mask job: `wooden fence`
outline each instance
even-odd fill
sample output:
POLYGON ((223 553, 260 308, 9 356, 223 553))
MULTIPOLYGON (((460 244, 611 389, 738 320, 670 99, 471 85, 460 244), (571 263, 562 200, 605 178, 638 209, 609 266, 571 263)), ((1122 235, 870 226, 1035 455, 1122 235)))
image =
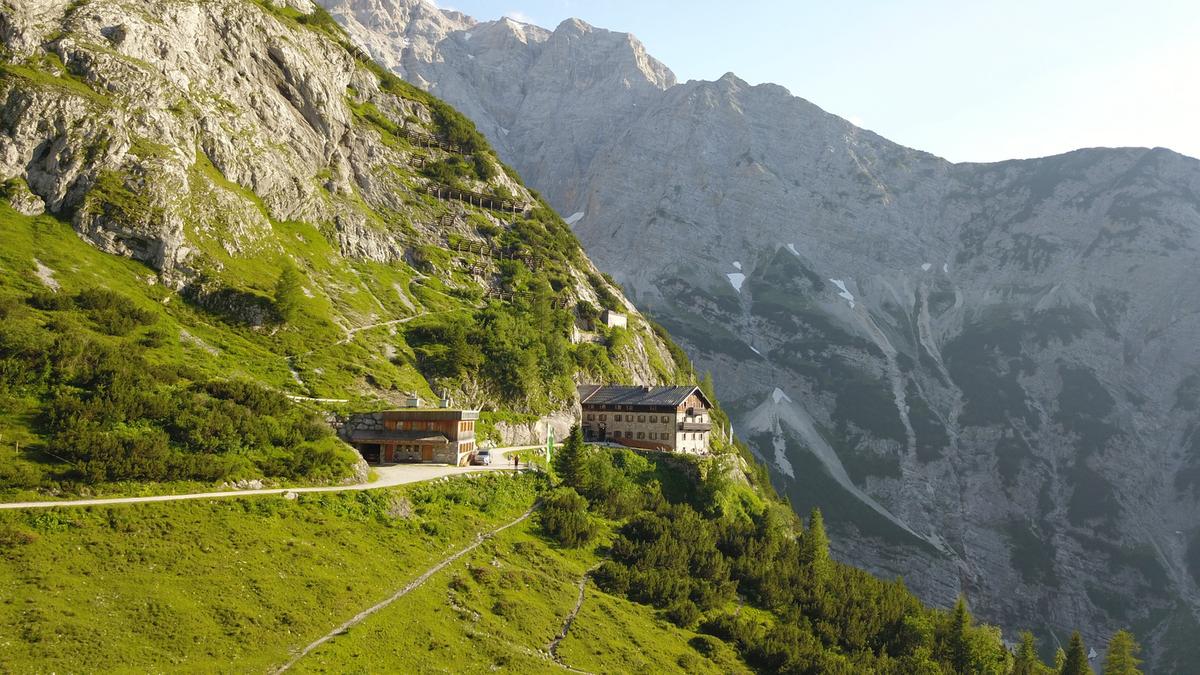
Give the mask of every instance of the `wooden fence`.
POLYGON ((493 196, 470 191, 462 190, 436 183, 430 183, 427 188, 429 193, 441 200, 455 200, 465 202, 469 205, 516 214, 523 214, 528 211, 528 205, 511 200, 498 198, 493 196))

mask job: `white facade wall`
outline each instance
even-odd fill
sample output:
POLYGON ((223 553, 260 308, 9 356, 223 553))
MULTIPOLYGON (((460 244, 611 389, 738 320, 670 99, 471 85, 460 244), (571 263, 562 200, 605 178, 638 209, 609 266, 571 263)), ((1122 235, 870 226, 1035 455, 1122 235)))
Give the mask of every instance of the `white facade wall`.
POLYGON ((606 310, 603 317, 604 324, 610 328, 614 327, 627 328, 628 322, 627 317, 625 314, 614 312, 610 310, 606 310))
MULTIPOLYGON (((677 431, 675 447, 676 451, 692 454, 703 454, 708 452, 711 431, 677 431)), ((678 430, 680 425, 693 423, 704 424, 711 424, 710 416, 705 412, 697 410, 697 414, 693 416, 687 416, 685 409, 676 413, 676 429, 678 430)))

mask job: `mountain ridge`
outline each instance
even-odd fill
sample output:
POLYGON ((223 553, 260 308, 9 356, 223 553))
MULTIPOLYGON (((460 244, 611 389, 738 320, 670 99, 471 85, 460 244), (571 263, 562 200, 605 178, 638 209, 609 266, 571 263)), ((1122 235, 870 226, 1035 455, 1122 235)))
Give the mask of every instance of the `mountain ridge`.
MULTIPOLYGON (((470 112, 501 152, 571 223, 591 255, 624 286, 633 301, 681 339, 700 367, 712 370, 733 407, 733 425, 768 463, 776 456, 775 433, 759 437, 745 419, 777 389, 807 407, 820 437, 835 450, 856 485, 915 530, 945 539, 955 555, 883 554, 889 536, 850 519, 834 522, 843 558, 885 574, 900 574, 928 599, 947 605, 960 591, 982 601, 984 617, 1012 627, 1031 614, 1046 616, 1045 638, 1058 626, 1081 625, 1090 637, 1133 623, 1160 659, 1179 659, 1187 645, 1167 638, 1176 622, 1200 612, 1200 569, 1186 560, 1200 538, 1188 516, 1198 508, 1190 477, 1197 461, 1186 411, 1174 400, 1200 366, 1193 352, 1200 287, 1188 253, 1200 250, 1200 162, 1165 149, 1083 149, 1046 158, 958 164, 889 142, 774 86, 750 86, 734 76, 676 84, 664 90, 626 88, 620 79, 545 77, 529 66, 532 50, 516 43, 465 53, 452 35, 430 62, 414 56, 401 64, 404 72, 470 112), (579 112, 569 130, 557 126, 565 110, 579 112), (518 114, 525 123, 514 129, 496 122, 518 114), (1135 606, 1130 600, 1146 593, 1154 599, 1135 606)), ((828 487, 804 440, 786 437, 784 454, 798 481, 775 468, 776 483, 802 508, 814 502, 859 512, 828 487)), ((559 60, 555 72, 571 73, 571 63, 559 60)))

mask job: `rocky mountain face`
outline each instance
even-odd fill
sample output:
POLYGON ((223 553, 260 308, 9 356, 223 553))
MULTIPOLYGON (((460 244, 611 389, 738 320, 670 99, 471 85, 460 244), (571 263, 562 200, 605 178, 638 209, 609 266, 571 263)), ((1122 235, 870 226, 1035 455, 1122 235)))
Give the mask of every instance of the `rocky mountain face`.
MULTIPOLYGON (((563 346, 552 340, 545 349, 589 351, 572 377, 591 381, 601 367, 647 383, 673 380, 684 367, 619 291, 601 277, 560 219, 538 202, 457 111, 372 64, 353 48, 341 28, 307 0, 133 2, 122 0, 4 2, 0 14, 0 179, 7 204, 30 217, 42 213, 70 223, 78 235, 101 250, 145 262, 145 293, 166 304, 180 297, 181 340, 204 361, 227 357, 236 373, 261 364, 253 376, 295 394, 315 398, 400 400, 407 391, 430 397, 448 387, 465 403, 536 413, 570 409, 573 386, 534 402, 477 381, 431 346, 423 351, 404 331, 410 326, 434 337, 453 327, 434 318, 456 315, 468 327, 489 316, 538 349, 536 339, 561 329, 563 346), (271 320, 270 299, 282 271, 290 267, 302 272, 305 313, 297 325, 281 328, 271 320), (591 333, 586 313, 603 305, 633 313, 627 340, 605 352, 605 337, 591 333), (229 344, 214 346, 194 336, 217 325, 232 325, 238 334, 212 333, 229 344), (431 375, 431 362, 451 364, 431 375)), ((551 355, 569 371, 576 362, 568 351, 551 355)), ((42 262, 28 260, 29 269, 51 279, 42 262)), ((534 387, 533 372, 510 377, 534 387)), ((430 26, 453 20, 434 10, 430 26)), ((404 21, 425 30, 418 15, 405 15, 404 21)))
POLYGON ((1200 370, 1200 162, 1163 149, 1090 149, 1042 159, 958 165, 888 142, 772 85, 751 86, 730 74, 717 81, 680 83, 632 37, 569 20, 552 31, 507 20, 479 22, 446 13, 429 32, 403 18, 434 11, 419 0, 364 2, 322 0, 364 46, 406 77, 467 111, 498 149, 572 223, 590 255, 716 375, 738 431, 773 468, 775 480, 799 509, 819 503, 833 522, 841 558, 883 574, 899 574, 926 599, 945 605, 964 592, 982 617, 1008 627, 1035 626, 1045 647, 1065 640, 1062 629, 1078 625, 1096 645, 1121 626, 1136 629, 1156 670, 1176 670, 1193 658, 1200 611, 1200 370), (397 50, 395 33, 419 48, 397 50))

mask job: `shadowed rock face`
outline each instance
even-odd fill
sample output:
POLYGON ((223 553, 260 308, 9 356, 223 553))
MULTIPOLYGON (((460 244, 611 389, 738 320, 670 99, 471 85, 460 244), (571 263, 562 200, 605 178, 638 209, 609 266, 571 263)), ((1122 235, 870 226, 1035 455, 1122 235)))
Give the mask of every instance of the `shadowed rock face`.
MULTIPOLYGON (((1010 629, 1033 627, 1047 644, 1071 626, 1099 645, 1119 626, 1135 627, 1159 670, 1184 662, 1200 594, 1200 500, 1200 162, 1162 149, 1092 149, 1036 160, 956 165, 861 130, 774 85, 750 86, 734 77, 680 84, 631 37, 568 20, 552 32, 506 20, 481 24, 454 14, 455 28, 403 26, 421 45, 390 65, 471 115, 504 156, 573 223, 589 254, 714 372, 740 432, 772 466, 777 483, 800 509, 819 503, 841 535, 834 539, 842 558, 886 575, 899 574, 929 600, 945 604, 966 592, 979 614, 1010 629)), ((396 40, 369 27, 376 16, 431 11, 417 0, 371 3, 324 0, 372 53, 386 57, 396 40)))

